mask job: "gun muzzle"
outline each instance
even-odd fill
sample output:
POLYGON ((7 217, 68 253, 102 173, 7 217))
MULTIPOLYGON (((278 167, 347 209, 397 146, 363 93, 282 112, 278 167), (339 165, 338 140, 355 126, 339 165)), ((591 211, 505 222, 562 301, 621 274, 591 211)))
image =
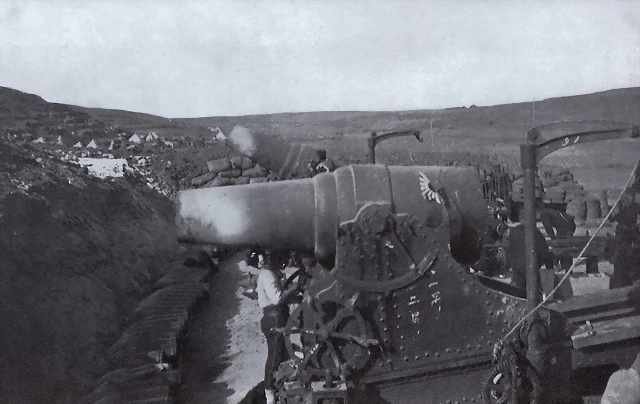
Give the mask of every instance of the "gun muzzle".
POLYGON ((179 193, 176 223, 180 242, 241 246, 258 246, 275 250, 293 250, 313 253, 324 264, 334 262, 339 224, 355 218, 360 208, 370 203, 387 204, 395 214, 412 214, 431 223, 441 223, 446 214, 449 218, 451 249, 465 251, 481 248, 488 216, 477 171, 472 168, 434 167, 388 167, 380 165, 354 165, 340 168, 332 173, 323 173, 311 178, 267 183, 183 191, 179 193))
POLYGON ((307 178, 312 176, 307 167, 316 159, 318 149, 298 144, 287 142, 275 137, 263 134, 250 132, 246 127, 239 126, 234 127, 229 136, 229 140, 234 148, 260 165, 277 174, 279 179, 283 179, 307 178))

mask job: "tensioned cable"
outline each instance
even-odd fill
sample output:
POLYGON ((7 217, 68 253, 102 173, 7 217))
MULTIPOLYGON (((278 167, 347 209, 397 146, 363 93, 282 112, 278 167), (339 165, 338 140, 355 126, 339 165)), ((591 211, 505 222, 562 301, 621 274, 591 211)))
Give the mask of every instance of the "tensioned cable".
POLYGON ((499 342, 500 344, 509 338, 514 331, 520 327, 524 321, 534 314, 545 304, 549 301, 549 300, 573 271, 577 264, 583 256, 585 252, 611 215, 628 189, 631 182, 635 177, 640 161, 638 159, 627 181, 625 186, 606 216, 605 216, 597 229, 587 242, 575 261, 560 281, 549 294, 549 295, 544 298, 540 304, 539 304, 522 318, 499 342))

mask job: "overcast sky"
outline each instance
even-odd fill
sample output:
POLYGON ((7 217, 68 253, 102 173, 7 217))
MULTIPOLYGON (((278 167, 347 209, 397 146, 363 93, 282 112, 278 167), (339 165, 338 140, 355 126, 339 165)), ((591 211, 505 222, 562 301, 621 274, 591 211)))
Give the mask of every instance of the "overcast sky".
POLYGON ((146 112, 169 117, 186 117, 326 110, 397 110, 497 104, 592 92, 615 88, 640 86, 640 3, 635 0, 623 1, 374 1, 240 1, 196 1, 144 0, 61 1, 0 0, 0 85, 40 95, 49 101, 146 112))

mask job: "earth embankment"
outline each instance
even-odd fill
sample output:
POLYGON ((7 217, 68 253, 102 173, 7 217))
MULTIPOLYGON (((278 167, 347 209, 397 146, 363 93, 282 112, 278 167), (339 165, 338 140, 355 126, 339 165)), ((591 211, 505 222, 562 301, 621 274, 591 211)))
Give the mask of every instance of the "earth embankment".
POLYGON ((72 403, 90 390, 92 382, 107 366, 104 359, 107 349, 117 339, 128 314, 148 291, 149 286, 166 271, 177 250, 173 221, 173 202, 143 185, 136 185, 125 178, 101 180, 86 175, 86 171, 64 163, 25 145, 19 147, 2 141, 0 148, 0 293, 2 299, 0 306, 0 403, 72 403))

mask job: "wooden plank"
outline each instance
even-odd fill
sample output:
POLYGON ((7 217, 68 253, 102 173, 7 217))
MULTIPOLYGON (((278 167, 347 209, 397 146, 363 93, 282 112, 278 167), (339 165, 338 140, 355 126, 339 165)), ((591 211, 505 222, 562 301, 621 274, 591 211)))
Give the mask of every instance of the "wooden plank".
POLYGON ((593 323, 590 326, 586 324, 580 327, 571 337, 574 348, 579 349, 592 346, 612 343, 640 337, 640 316, 635 316, 593 323))
POLYGON ((572 316, 568 317, 568 323, 573 325, 577 324, 581 324, 588 320, 592 322, 606 319, 610 319, 617 318, 625 316, 632 316, 638 314, 638 308, 634 306, 626 306, 616 309, 609 309, 605 311, 581 313, 576 316, 572 316))
POLYGON ((632 306, 634 299, 629 294, 635 290, 637 294, 640 290, 640 283, 639 285, 607 290, 598 291, 598 292, 586 295, 578 295, 559 303, 553 303, 546 306, 551 309, 568 315, 572 312, 583 310, 593 310, 594 312, 602 310, 608 306, 620 303, 627 303, 632 306))

